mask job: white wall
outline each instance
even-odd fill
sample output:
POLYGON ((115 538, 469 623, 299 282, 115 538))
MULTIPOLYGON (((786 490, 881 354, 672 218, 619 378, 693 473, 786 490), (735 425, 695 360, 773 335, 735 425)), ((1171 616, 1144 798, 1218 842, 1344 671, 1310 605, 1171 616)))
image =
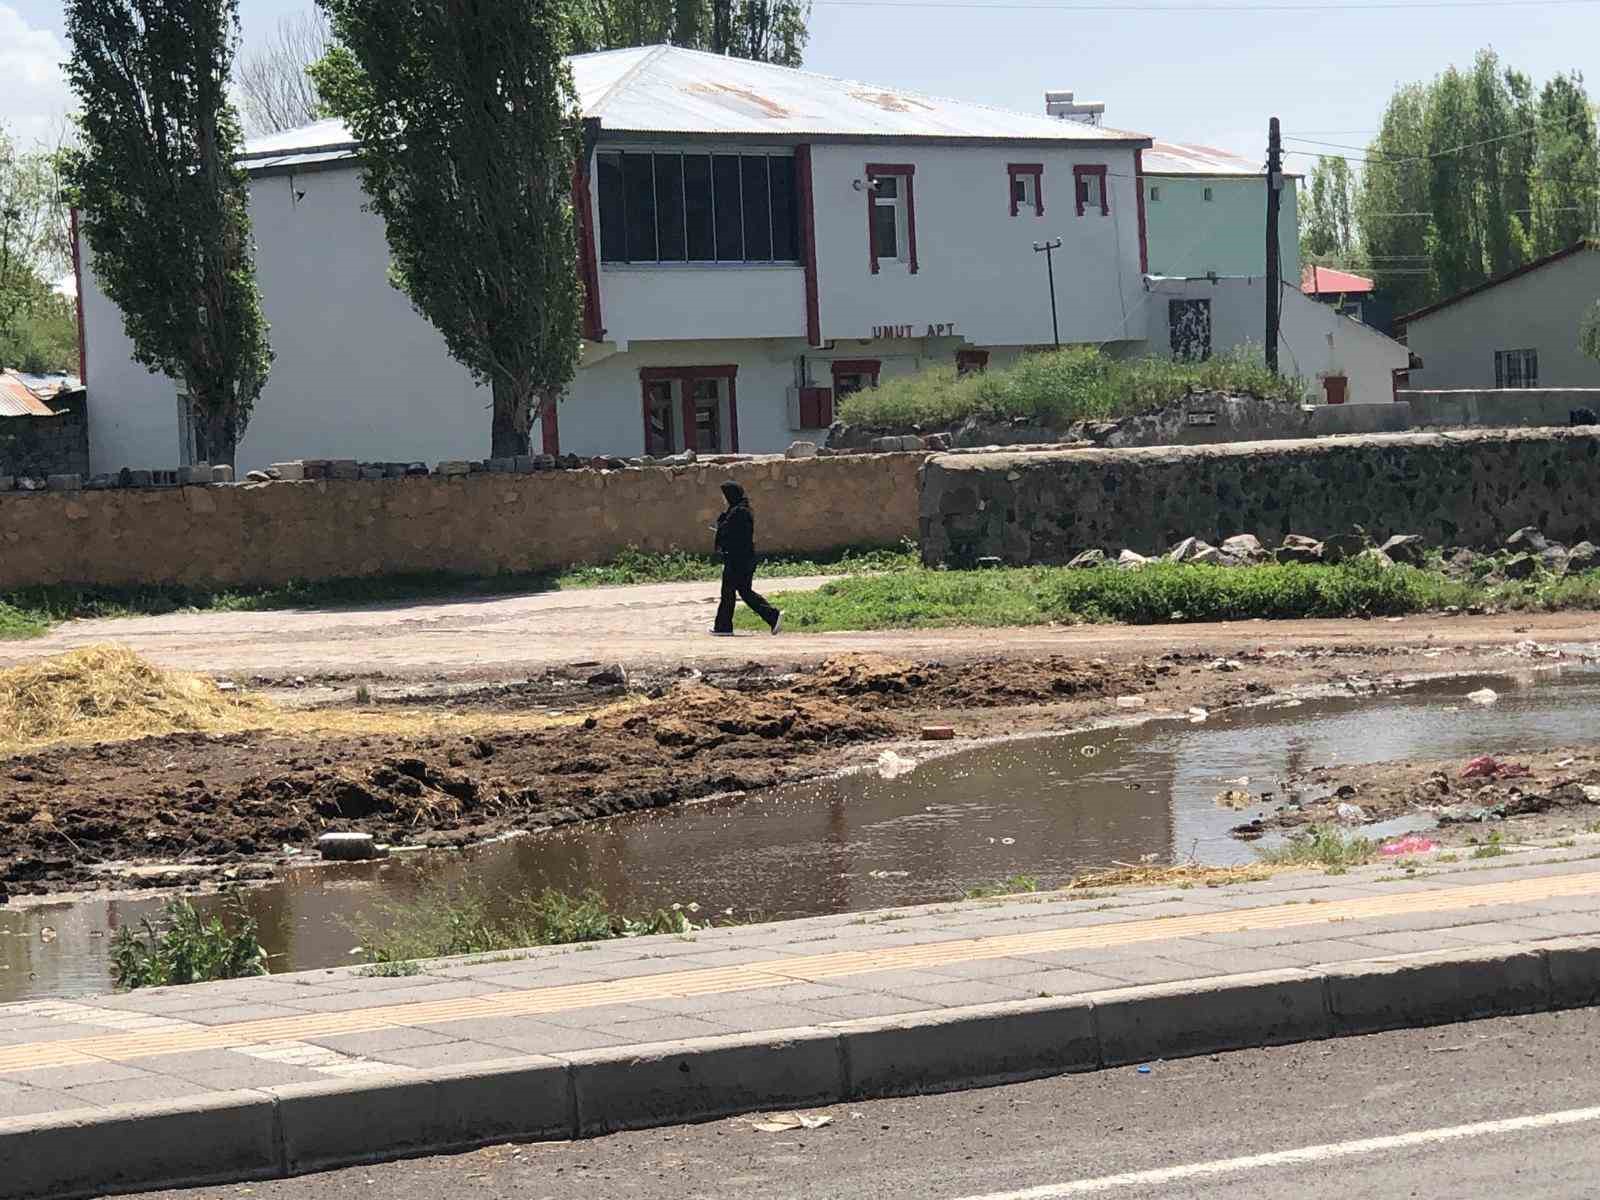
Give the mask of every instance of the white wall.
POLYGON ((1579 347, 1579 327, 1585 311, 1600 297, 1600 253, 1581 251, 1509 280, 1409 323, 1406 329, 1408 348, 1422 359, 1423 367, 1411 372, 1409 386, 1414 389, 1494 388, 1495 382, 1494 355, 1498 350, 1536 349, 1541 388, 1600 387, 1600 363, 1584 355, 1579 347))
POLYGON ((806 326, 804 269, 799 265, 706 264, 702 265, 641 265, 601 264, 599 273, 602 321, 607 341, 804 337, 806 326))
POLYGON ((1033 252, 1032 243, 1060 236, 1064 244, 1054 255, 1061 341, 1094 342, 1141 336, 1142 325, 1132 317, 1140 296, 1137 200, 1133 150, 1106 146, 947 147, 929 144, 826 144, 813 147, 813 190, 817 232, 820 317, 824 339, 868 338, 875 325, 911 325, 921 334, 929 324, 953 323, 955 335, 981 346, 1044 344, 1051 342, 1050 300, 1044 256, 1033 252), (912 163, 919 272, 912 276, 904 264, 883 260, 878 276, 870 272, 865 194, 852 188, 869 163, 912 163), (1010 217, 1008 162, 1043 162, 1044 217, 1025 207, 1010 217), (1091 208, 1076 216, 1073 165, 1106 164, 1110 214, 1091 208))
MULTIPOLYGON (((1293 286, 1282 288, 1279 349, 1280 371, 1306 380, 1320 402, 1323 393, 1320 381, 1329 374, 1346 376, 1346 403, 1384 403, 1393 401, 1393 371, 1407 367, 1408 349, 1395 340, 1304 296, 1293 286)), ((1153 278, 1149 283, 1148 352, 1168 358, 1171 354, 1168 301, 1175 299, 1207 299, 1211 300, 1213 354, 1221 354, 1239 346, 1261 348, 1265 332, 1265 282, 1259 278, 1233 277, 1216 281, 1153 278)))
MULTIPOLYGON (((398 461, 486 457, 490 448, 488 396, 448 354, 440 336, 387 281, 388 255, 380 219, 364 210, 356 171, 341 169, 255 178, 250 185, 258 280, 276 361, 239 448, 237 465, 240 472, 303 456, 398 461)), ((84 278, 92 472, 177 465, 179 455, 175 385, 133 364, 118 310, 102 295, 90 269, 84 278)))

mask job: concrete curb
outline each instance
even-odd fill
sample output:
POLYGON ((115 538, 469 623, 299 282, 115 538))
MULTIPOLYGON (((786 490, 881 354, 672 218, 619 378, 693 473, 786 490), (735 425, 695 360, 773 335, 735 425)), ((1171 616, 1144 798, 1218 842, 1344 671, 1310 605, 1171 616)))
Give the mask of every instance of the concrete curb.
POLYGON ((521 1140, 564 1139, 763 1110, 986 1085, 1149 1060, 1600 1003, 1600 936, 1382 957, 1318 968, 1281 970, 757 1033, 508 1060, 459 1068, 217 1094, 187 1100, 0 1120, 0 1193, 9 1198, 70 1197, 293 1175, 338 1166, 521 1140))

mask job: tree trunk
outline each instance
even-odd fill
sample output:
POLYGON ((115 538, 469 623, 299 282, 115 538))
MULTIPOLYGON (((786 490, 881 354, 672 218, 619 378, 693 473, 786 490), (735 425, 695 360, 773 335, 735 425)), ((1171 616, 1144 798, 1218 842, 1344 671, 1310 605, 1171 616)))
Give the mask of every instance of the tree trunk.
POLYGON ((234 465, 236 456, 236 443, 233 433, 233 423, 223 414, 208 408, 201 408, 197 414, 200 419, 199 429, 204 444, 197 447, 199 460, 212 465, 234 465))
POLYGON ((531 406, 526 392, 521 392, 509 381, 496 377, 492 385, 493 407, 491 457, 506 458, 530 454, 531 406))

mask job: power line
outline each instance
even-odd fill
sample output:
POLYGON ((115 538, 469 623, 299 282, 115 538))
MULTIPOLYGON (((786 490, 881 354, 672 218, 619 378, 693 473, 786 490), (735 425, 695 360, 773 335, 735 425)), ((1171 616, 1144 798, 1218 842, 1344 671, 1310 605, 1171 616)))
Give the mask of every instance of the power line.
POLYGON ((938 10, 1006 10, 1074 13, 1079 12, 1161 12, 1183 14, 1206 14, 1219 12, 1376 11, 1494 8, 1503 9, 1592 6, 1600 0, 1411 0, 1369 0, 1365 2, 1260 4, 1256 3, 1174 4, 1129 3, 1031 3, 1014 0, 862 0, 813 0, 814 7, 938 10))
MULTIPOLYGON (((1538 131, 1538 126, 1531 126, 1524 129, 1490 138, 1419 156, 1384 156, 1363 159, 1363 161, 1398 165, 1446 157, 1468 150, 1516 138, 1535 135, 1538 131)), ((1307 138, 1288 137, 1284 139, 1314 145, 1361 151, 1365 154, 1370 154, 1370 148, 1336 143, 1318 142, 1307 138)), ((1287 151, 1292 153, 1309 156, 1310 151, 1287 151)))

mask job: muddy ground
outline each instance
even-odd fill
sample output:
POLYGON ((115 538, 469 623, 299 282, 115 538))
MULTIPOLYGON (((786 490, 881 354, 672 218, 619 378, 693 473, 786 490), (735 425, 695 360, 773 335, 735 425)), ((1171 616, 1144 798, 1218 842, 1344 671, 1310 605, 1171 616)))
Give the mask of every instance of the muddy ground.
MULTIPOLYGON (((949 665, 849 654, 792 674, 755 667, 616 682, 598 671, 461 693, 428 704, 482 712, 488 718, 472 736, 358 736, 312 739, 271 734, 179 735, 82 747, 62 747, 0 759, 0 895, 67 891, 195 881, 194 867, 232 878, 263 878, 329 831, 363 831, 393 845, 454 845, 723 793, 757 790, 863 765, 888 745, 917 739, 928 724, 952 724, 959 740, 1073 728, 1094 721, 1234 706, 1299 689, 1377 690, 1418 674, 1515 669, 1500 648, 1341 647, 1330 649, 1240 651, 1231 658, 1175 653, 1117 660, 989 658, 949 665), (557 702, 574 720, 556 729, 495 731, 492 715, 557 702), (167 864, 184 869, 165 876, 126 870, 126 864, 167 864)), ((1367 785, 1375 811, 1382 802, 1376 773, 1367 785)), ((1293 815, 1302 823, 1317 817, 1314 804, 1293 815)))
POLYGON ((1271 831, 1298 830, 1313 825, 1351 826, 1422 814, 1439 823, 1427 836, 1446 845, 1480 843, 1499 830, 1504 836, 1529 839, 1591 830, 1600 818, 1600 743, 1538 752, 1502 754, 1463 760, 1399 761, 1315 769, 1288 781, 1288 794, 1272 814, 1241 825, 1235 833, 1250 839, 1271 831))

